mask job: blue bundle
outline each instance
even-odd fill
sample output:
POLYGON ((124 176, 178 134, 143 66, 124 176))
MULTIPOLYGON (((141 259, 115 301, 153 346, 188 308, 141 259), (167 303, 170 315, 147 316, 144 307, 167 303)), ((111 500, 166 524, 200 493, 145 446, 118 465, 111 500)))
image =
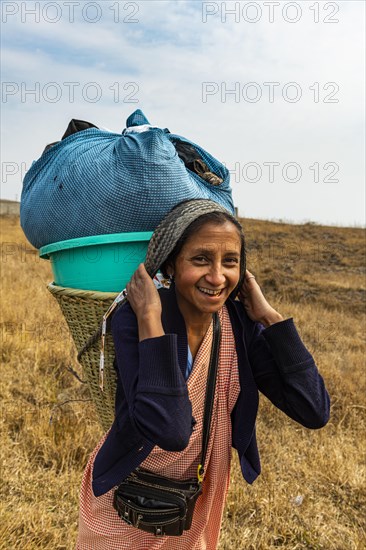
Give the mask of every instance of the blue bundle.
POLYGON ((121 135, 94 127, 89 122, 87 128, 68 135, 45 151, 39 159, 34 162, 24 179, 21 199, 20 216, 21 226, 30 243, 37 248, 53 243, 69 239, 102 234, 143 231, 153 231, 169 210, 184 199, 206 198, 220 203, 233 214, 234 210, 227 168, 203 149, 186 138, 172 134, 168 130, 151 126, 141 111, 137 110, 127 120, 127 127, 121 135))

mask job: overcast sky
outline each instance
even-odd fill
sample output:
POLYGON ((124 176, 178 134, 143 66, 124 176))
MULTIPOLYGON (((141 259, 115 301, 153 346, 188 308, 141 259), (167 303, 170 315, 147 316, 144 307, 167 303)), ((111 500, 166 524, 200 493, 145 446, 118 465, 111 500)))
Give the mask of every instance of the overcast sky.
POLYGON ((1 135, 2 161, 2 198, 20 200, 23 174, 41 154, 45 145, 61 138, 71 118, 83 119, 116 132, 122 132, 127 117, 137 108, 142 109, 151 124, 169 128, 171 132, 190 138, 226 164, 232 172, 231 181, 235 203, 241 216, 298 222, 313 221, 324 224, 352 226, 365 224, 365 138, 364 123, 365 80, 364 73, 365 5, 364 1, 232 2, 212 2, 165 0, 83 2, 63 2, 1 1, 2 41, 2 110, 1 135))

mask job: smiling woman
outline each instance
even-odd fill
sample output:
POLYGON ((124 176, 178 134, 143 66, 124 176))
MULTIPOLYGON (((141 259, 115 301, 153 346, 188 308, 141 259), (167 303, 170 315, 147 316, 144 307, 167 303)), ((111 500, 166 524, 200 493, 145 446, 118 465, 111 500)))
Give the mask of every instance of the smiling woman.
POLYGON ((238 451, 243 478, 251 484, 261 472, 255 432, 259 390, 290 417, 308 428, 321 428, 329 419, 329 398, 312 356, 303 344, 291 318, 285 320, 267 302, 254 276, 246 268, 244 235, 241 225, 221 206, 206 200, 182 202, 162 221, 152 238, 154 245, 173 239, 176 245, 160 266, 164 275, 170 278, 170 287, 157 290, 144 265, 140 265, 127 285, 128 303, 118 309, 111 320, 116 354, 117 385, 115 421, 92 454, 84 474, 80 499, 78 550, 134 549, 179 549, 214 550, 218 543, 223 511, 229 483, 232 446, 238 451), (178 500, 184 509, 176 529, 176 519, 166 520, 167 515, 179 513, 178 500), (172 497, 176 503, 175 512, 168 505, 172 497))

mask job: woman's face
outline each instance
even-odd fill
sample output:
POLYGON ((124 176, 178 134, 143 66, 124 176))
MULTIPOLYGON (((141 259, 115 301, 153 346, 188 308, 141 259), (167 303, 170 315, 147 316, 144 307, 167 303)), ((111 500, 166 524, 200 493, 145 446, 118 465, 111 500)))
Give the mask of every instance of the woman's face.
POLYGON ((238 283, 240 274, 240 261, 241 241, 239 233, 235 225, 228 221, 223 224, 216 224, 208 222, 187 239, 175 261, 175 265, 168 270, 170 274, 174 274, 177 299, 179 307, 186 321, 191 319, 193 322, 217 311, 221 308, 238 283))

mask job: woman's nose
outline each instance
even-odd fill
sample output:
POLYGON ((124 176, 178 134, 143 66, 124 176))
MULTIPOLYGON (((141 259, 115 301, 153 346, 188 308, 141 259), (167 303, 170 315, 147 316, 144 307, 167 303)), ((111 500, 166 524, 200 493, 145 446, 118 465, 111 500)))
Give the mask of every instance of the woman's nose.
POLYGON ((224 275, 222 266, 218 266, 211 266, 211 267, 205 278, 206 278, 207 282, 211 284, 213 286, 217 287, 223 284, 226 280, 225 275, 224 275))

